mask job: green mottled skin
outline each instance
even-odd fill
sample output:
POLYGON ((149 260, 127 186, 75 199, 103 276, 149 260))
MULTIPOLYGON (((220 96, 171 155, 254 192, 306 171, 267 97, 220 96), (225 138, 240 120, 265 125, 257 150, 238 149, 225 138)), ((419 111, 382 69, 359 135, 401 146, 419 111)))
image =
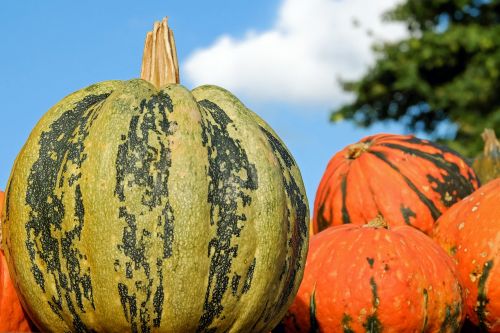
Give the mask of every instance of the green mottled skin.
POLYGON ((308 244, 307 226, 309 219, 306 195, 298 168, 272 129, 230 93, 216 86, 203 86, 190 91, 179 85, 168 85, 159 90, 144 80, 102 82, 71 94, 49 110, 37 124, 16 160, 7 189, 7 204, 3 228, 4 246, 10 269, 30 316, 43 331, 156 332, 268 332, 277 324, 294 298, 301 280, 308 244), (75 126, 56 138, 64 126, 63 117, 72 118, 75 126), (72 113, 80 112, 85 120, 71 117, 72 113))

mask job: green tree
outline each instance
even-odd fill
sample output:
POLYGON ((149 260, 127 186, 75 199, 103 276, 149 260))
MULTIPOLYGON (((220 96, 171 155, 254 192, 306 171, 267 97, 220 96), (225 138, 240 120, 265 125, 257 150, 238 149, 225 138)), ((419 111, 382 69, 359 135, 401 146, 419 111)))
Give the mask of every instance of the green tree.
POLYGON ((409 30, 408 38, 392 43, 381 43, 374 46, 377 61, 359 81, 342 81, 343 90, 355 94, 353 102, 342 106, 331 113, 331 121, 347 119, 360 126, 366 127, 380 121, 395 120, 402 123, 411 131, 422 131, 430 134, 432 138, 445 143, 467 156, 473 157, 482 150, 481 133, 485 127, 493 128, 498 132, 500 128, 500 0, 407 0, 385 14, 385 20, 404 22, 409 30))

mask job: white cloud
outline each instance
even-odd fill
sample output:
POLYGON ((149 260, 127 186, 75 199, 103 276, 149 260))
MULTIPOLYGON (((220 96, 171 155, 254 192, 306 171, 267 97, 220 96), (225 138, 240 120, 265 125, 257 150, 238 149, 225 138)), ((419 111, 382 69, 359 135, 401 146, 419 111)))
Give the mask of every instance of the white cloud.
POLYGON ((394 40, 406 35, 404 27, 398 24, 390 24, 381 21, 381 14, 396 4, 399 0, 283 0, 277 19, 272 29, 257 33, 249 31, 243 39, 237 39, 229 35, 220 36, 210 47, 196 51, 188 57, 183 68, 183 73, 193 85, 208 84, 217 84, 234 92, 257 100, 301 103, 311 103, 330 106, 346 100, 347 96, 340 88, 337 81, 339 77, 350 79, 359 77, 374 60, 371 46, 375 39, 394 40), (355 27, 353 21, 359 22, 359 26, 355 27), (368 31, 373 32, 373 36, 369 36, 368 31))

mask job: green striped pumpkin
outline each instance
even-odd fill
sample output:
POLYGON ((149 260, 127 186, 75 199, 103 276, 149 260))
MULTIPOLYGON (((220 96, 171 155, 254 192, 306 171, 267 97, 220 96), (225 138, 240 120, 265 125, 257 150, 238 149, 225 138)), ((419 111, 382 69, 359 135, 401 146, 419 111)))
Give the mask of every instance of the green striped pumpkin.
POLYGON ((168 84, 159 89, 145 80, 136 79, 128 81, 109 81, 96 84, 67 96, 44 115, 32 132, 16 161, 8 184, 3 232, 7 259, 22 300, 35 323, 42 331, 110 332, 268 332, 282 317, 295 296, 302 277, 307 248, 309 212, 304 188, 298 167, 283 143, 269 126, 228 91, 215 86, 202 86, 190 91, 178 84, 168 84))

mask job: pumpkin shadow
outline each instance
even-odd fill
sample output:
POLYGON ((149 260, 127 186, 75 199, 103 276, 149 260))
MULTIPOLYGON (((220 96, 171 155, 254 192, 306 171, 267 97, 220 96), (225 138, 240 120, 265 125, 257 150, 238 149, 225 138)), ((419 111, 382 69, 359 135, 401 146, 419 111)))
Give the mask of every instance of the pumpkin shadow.
POLYGON ((315 316, 311 317, 311 313, 312 315, 310 304, 307 304, 304 300, 296 298, 294 302, 285 315, 276 327, 272 329, 271 333, 292 333, 297 332, 319 333, 323 332, 320 327, 318 320, 315 316), (290 312, 291 309, 294 312, 290 312))
POLYGON ((466 319, 461 329, 460 333, 477 333, 481 332, 481 331, 478 326, 474 325, 469 319, 466 319))

